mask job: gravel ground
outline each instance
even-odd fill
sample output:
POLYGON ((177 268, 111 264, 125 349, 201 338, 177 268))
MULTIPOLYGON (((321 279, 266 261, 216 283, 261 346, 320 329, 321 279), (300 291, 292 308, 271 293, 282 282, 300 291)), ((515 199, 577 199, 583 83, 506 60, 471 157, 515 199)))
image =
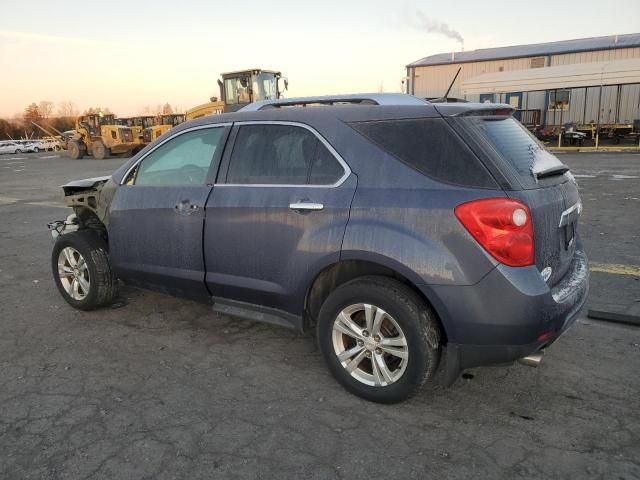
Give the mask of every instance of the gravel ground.
MULTIPOLYGON (((72 310, 59 296, 50 275, 51 240, 45 226, 48 221, 65 217, 58 186, 68 180, 109 173, 122 163, 124 159, 71 161, 61 155, 0 156, 0 479, 71 479, 94 478, 135 479, 288 478, 323 479, 374 478, 640 478, 640 329, 581 318, 548 352, 538 370, 519 365, 474 369, 450 388, 429 390, 401 405, 383 406, 366 402, 343 391, 326 371, 313 338, 268 325, 257 324, 212 313, 207 306, 154 293, 123 287, 127 306, 86 313, 72 310)), ((581 230, 592 262, 639 265, 640 155, 565 154, 561 157, 579 177, 585 208, 581 230)), ((590 301, 620 306, 640 299, 639 277, 593 272, 590 301)))

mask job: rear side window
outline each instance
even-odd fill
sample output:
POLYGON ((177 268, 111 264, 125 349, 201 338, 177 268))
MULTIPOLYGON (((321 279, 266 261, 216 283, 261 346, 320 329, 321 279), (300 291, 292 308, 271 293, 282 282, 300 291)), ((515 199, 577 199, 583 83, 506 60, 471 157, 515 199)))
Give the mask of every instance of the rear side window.
POLYGON ((314 134, 305 128, 290 125, 259 124, 240 126, 235 142, 226 178, 226 183, 234 184, 289 185, 330 185, 335 183, 344 175, 344 169, 337 160, 314 134))
POLYGON ((496 188, 496 183, 484 166, 468 147, 460 140, 455 132, 441 119, 409 119, 351 123, 352 127, 386 151, 424 175, 448 183, 473 187, 496 188))

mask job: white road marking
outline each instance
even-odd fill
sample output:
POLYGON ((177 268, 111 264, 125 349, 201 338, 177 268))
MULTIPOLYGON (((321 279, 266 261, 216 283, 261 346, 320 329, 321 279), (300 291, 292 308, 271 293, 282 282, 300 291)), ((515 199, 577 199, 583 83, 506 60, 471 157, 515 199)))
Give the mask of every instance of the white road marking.
POLYGON ((48 156, 39 156, 38 158, 42 159, 59 158, 60 158, 60 155, 50 155, 48 156))
POLYGON ((573 174, 574 177, 579 178, 596 178, 597 176, 598 175, 580 174, 573 174))
POLYGON ((615 174, 611 176, 613 180, 634 179, 640 178, 640 177, 632 175, 627 175, 615 174))

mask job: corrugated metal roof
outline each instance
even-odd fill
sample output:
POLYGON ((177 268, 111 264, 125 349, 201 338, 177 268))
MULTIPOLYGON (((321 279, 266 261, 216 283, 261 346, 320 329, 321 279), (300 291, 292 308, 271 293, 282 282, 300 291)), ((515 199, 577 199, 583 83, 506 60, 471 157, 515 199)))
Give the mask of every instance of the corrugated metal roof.
POLYGON ((451 52, 427 56, 406 66, 408 67, 429 66, 448 64, 455 64, 482 61, 539 56, 621 48, 640 47, 640 33, 605 36, 535 44, 501 47, 459 52, 454 52, 453 57, 451 52))

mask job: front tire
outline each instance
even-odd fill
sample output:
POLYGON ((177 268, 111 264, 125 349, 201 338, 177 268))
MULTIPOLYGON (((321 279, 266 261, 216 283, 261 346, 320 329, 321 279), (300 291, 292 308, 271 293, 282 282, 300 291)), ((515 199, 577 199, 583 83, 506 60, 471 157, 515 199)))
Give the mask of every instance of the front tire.
POLYGON ((389 278, 371 276, 353 280, 342 285, 332 292, 322 305, 318 318, 318 342, 327 366, 336 379, 350 392, 367 400, 382 403, 396 403, 405 400, 419 391, 435 374, 440 356, 440 328, 435 315, 428 305, 412 290, 403 284, 389 278))
POLYGON ((112 273, 109 261, 106 242, 95 232, 89 229, 85 229, 59 236, 54 246, 51 261, 53 276, 57 287, 66 302, 75 308, 82 310, 92 310, 110 304, 116 295, 117 282, 112 273))

